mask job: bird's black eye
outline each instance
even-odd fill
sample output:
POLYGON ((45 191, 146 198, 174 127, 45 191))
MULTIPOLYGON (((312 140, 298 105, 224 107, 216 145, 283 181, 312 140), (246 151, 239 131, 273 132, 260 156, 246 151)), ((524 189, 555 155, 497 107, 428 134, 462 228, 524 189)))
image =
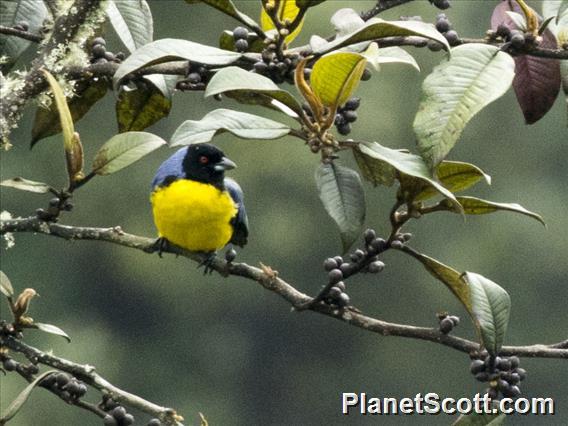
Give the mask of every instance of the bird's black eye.
POLYGON ((206 156, 200 156, 199 159, 199 163, 204 165, 209 163, 209 158, 206 156))

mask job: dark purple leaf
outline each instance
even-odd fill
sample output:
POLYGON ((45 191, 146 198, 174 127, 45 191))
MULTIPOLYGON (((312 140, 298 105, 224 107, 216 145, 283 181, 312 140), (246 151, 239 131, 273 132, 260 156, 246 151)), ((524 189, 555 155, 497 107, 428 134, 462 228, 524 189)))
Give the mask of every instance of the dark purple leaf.
MULTIPOLYGON (((558 60, 524 55, 515 56, 516 74, 513 85, 518 102, 521 108, 527 124, 533 124, 542 118, 551 108, 559 92, 561 84, 560 64, 558 60)), ((520 7, 515 1, 504 0, 495 8, 491 18, 491 26, 494 31, 501 23, 512 29, 517 28, 505 11, 514 11, 522 14, 520 7)), ((557 42, 555 37, 547 28, 542 35, 543 40, 540 47, 557 49, 557 42)))

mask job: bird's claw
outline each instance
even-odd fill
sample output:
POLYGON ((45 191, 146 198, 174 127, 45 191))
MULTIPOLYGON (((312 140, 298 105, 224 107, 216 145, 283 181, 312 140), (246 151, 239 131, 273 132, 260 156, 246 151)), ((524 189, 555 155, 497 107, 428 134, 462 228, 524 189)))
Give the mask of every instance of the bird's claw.
POLYGON ((215 269, 213 265, 214 262, 216 258, 216 254, 217 253, 214 252, 210 253, 206 253, 206 257, 205 258, 198 266, 198 268, 204 266, 204 275, 211 274, 215 269))
POLYGON ((167 251, 169 243, 167 239, 163 237, 160 237, 156 239, 154 243, 145 249, 145 251, 151 253, 158 252, 159 257, 162 258, 163 256, 163 252, 167 251))

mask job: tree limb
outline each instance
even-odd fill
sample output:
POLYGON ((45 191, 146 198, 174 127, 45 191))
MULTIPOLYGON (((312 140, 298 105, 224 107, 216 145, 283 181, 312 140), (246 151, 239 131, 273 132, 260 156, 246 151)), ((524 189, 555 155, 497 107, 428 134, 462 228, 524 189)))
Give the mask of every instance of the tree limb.
POLYGON ((9 144, 8 137, 12 128, 16 125, 23 109, 29 100, 39 95, 48 86, 41 71, 49 57, 51 62, 55 62, 67 53, 61 46, 67 46, 75 37, 80 28, 86 21, 100 6, 101 0, 75 0, 68 13, 59 17, 55 20, 53 32, 50 38, 32 63, 30 71, 26 74, 23 83, 4 95, 0 104, 2 114, 0 122, 0 134, 2 143, 9 144))
MULTIPOLYGON (((138 396, 125 391, 113 385, 96 372, 93 366, 78 364, 42 351, 26 344, 23 342, 11 336, 1 336, 0 347, 9 349, 22 354, 31 361, 45 365, 68 373, 102 392, 110 397, 115 401, 137 409, 158 418, 166 425, 179 426, 184 426, 180 422, 181 418, 173 409, 160 406, 144 399, 138 396)), ((93 412, 98 415, 101 415, 101 410, 88 403, 75 404, 75 405, 93 412)))
MULTIPOLYGON (((340 320, 356 327, 386 336, 396 336, 422 340, 440 344, 465 353, 475 353, 481 349, 478 343, 455 336, 442 334, 438 329, 407 325, 387 322, 364 315, 352 309, 339 309, 323 303, 311 305, 309 310, 340 320)), ((19 232, 29 232, 40 233, 69 240, 89 240, 104 241, 146 252, 153 252, 155 240, 126 233, 119 227, 105 228, 77 227, 41 221, 35 217, 0 221, 0 234, 19 232)), ((239 276, 257 282, 266 289, 282 297, 294 307, 301 308, 310 302, 312 298, 296 289, 293 285, 278 277, 278 273, 265 266, 259 268, 243 263, 229 263, 217 257, 210 266, 224 276, 232 275, 239 276)), ((523 357, 554 358, 568 359, 568 342, 561 342, 554 345, 539 344, 526 346, 503 346, 500 355, 515 355, 523 357)), ((186 257, 200 263, 206 258, 203 254, 187 251, 175 246, 171 245, 163 251, 186 257)))
POLYGON ((0 25, 0 34, 4 34, 17 37, 34 42, 38 43, 42 41, 43 37, 39 35, 26 31, 17 29, 12 27, 8 27, 0 25))

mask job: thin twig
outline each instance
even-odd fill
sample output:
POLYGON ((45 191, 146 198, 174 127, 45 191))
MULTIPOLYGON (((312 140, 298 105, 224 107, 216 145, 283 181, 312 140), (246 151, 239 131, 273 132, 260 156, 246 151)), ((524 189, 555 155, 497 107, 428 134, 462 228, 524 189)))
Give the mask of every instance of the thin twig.
MULTIPOLYGON (((480 347, 478 343, 455 336, 442 334, 437 328, 428 328, 387 322, 367 316, 349 309, 339 309, 323 303, 317 303, 310 307, 310 310, 339 320, 359 328, 386 336, 397 336, 433 342, 467 353, 479 351, 480 347)), ((40 221, 35 217, 0 221, 0 234, 19 232, 34 232, 71 240, 89 240, 104 241, 148 252, 155 251, 155 239, 147 238, 125 233, 120 227, 106 228, 78 227, 40 221)), ((268 290, 280 296, 293 306, 300 308, 312 301, 311 297, 301 292, 290 284, 274 274, 267 273, 265 269, 257 268, 244 263, 229 263, 217 257, 210 266, 224 276, 230 275, 243 277, 258 283, 268 290)), ((563 347, 564 342, 555 344, 560 346, 539 344, 526 346, 503 346, 500 352, 504 355, 516 355, 522 357, 557 358, 568 359, 568 348, 563 347)), ((189 258, 199 263, 203 262, 204 255, 170 245, 163 251, 189 258)))
POLYGON ((0 26, 0 34, 3 34, 17 37, 34 42, 38 43, 42 41, 43 37, 39 35, 27 31, 21 30, 12 27, 0 26))

